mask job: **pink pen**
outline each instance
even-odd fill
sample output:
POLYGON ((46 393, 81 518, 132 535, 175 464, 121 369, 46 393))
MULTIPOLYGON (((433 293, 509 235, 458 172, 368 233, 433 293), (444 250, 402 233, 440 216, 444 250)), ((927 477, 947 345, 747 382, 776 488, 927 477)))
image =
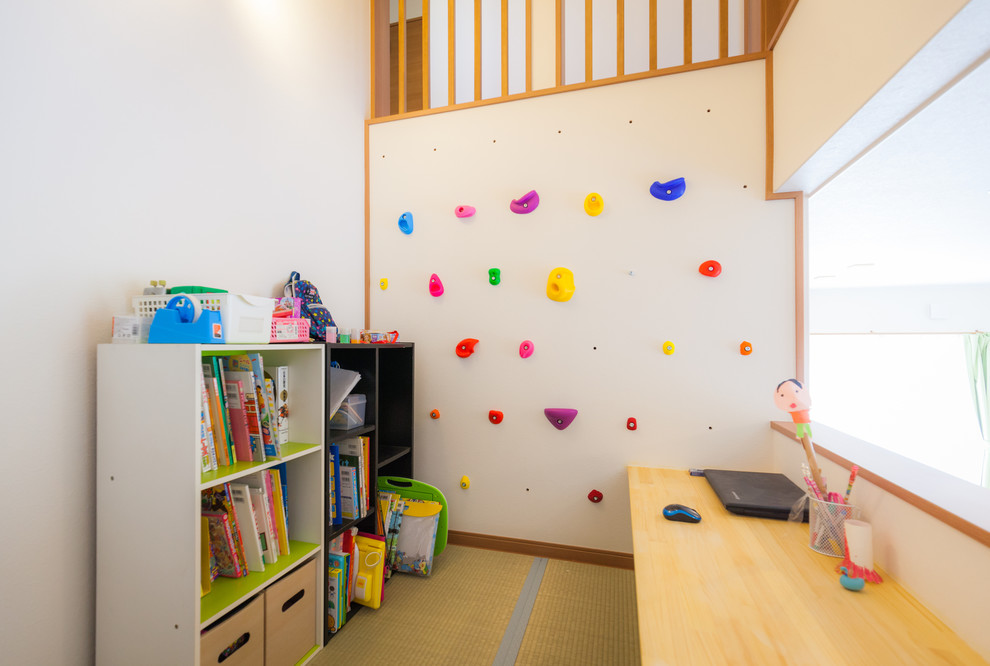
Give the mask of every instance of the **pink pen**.
POLYGON ((845 496, 845 503, 848 503, 853 484, 857 476, 859 467, 856 465, 852 465, 851 472, 846 491, 845 496))

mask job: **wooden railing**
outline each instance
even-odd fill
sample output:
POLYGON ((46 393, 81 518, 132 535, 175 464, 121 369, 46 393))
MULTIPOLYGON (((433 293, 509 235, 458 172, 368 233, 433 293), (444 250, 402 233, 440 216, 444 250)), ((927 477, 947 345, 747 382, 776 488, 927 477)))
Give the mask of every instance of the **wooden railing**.
POLYGON ((372 118, 399 116, 474 105, 636 79, 690 69, 722 65, 763 56, 797 0, 433 0, 371 0, 372 118))

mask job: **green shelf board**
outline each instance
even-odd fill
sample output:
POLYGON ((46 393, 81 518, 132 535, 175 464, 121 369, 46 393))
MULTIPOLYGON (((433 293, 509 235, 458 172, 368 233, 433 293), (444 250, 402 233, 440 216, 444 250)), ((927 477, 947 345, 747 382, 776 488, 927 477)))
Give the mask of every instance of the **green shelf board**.
POLYGON ((319 451, 322 447, 318 444, 290 442, 282 448, 282 458, 270 458, 263 462, 241 462, 228 466, 222 466, 215 470, 201 474, 201 486, 204 488, 261 470, 273 467, 289 459, 305 454, 319 451))
POLYGON ((201 598, 200 618, 203 629, 223 614, 253 595, 309 557, 320 549, 319 544, 290 540, 290 555, 279 557, 276 563, 265 566, 265 572, 251 572, 247 577, 233 578, 220 577, 212 582, 211 591, 201 598))

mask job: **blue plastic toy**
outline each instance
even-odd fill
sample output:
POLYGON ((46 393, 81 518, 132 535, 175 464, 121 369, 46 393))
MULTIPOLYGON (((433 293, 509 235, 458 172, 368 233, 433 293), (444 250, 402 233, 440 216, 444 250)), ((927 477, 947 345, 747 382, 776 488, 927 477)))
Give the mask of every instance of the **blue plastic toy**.
POLYGON ((220 312, 202 309, 198 300, 185 294, 179 294, 170 299, 165 307, 156 311, 149 332, 149 343, 224 343, 220 312))
POLYGON ((686 180, 682 177, 663 183, 656 181, 650 187, 650 192, 655 198, 666 201, 672 201, 681 197, 684 193, 686 189, 686 180))
POLYGON ((845 589, 853 591, 859 591, 865 588, 865 580, 862 578, 853 578, 848 575, 848 571, 846 567, 840 567, 839 570, 843 572, 840 578, 840 583, 845 589))

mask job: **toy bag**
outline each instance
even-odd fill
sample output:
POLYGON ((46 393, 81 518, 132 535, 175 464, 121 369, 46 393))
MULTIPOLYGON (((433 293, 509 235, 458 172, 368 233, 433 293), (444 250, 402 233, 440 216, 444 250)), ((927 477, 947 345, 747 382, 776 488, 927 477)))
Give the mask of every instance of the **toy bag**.
POLYGON ((323 305, 317 287, 307 280, 301 280, 299 272, 293 271, 284 287, 283 294, 287 297, 301 298, 301 316, 310 322, 310 336, 317 340, 326 341, 326 327, 337 327, 327 307, 323 305))
POLYGON ((394 570, 428 577, 431 573, 439 516, 443 506, 439 502, 415 499, 406 499, 401 526, 397 541, 397 557, 394 570))

